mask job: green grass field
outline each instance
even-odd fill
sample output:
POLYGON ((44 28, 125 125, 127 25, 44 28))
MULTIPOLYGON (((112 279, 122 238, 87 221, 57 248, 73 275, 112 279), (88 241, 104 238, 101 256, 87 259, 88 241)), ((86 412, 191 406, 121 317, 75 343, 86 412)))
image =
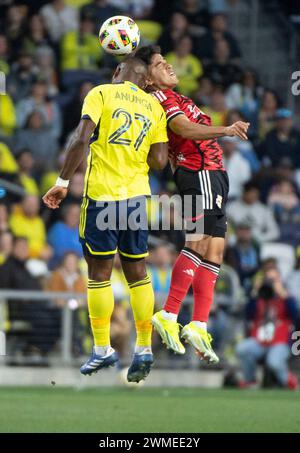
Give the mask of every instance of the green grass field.
POLYGON ((213 390, 176 388, 168 389, 137 389, 107 388, 76 390, 77 389, 55 387, 47 388, 2 388, 0 390, 0 432, 94 432, 101 433, 126 432, 169 432, 174 433, 195 432, 300 432, 300 394, 284 391, 257 391, 213 390))

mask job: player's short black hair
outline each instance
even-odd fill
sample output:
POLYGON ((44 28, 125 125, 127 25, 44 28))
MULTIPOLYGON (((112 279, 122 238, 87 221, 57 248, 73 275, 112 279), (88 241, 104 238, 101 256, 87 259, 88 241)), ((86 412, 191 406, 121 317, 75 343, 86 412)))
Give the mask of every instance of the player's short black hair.
POLYGON ((147 45, 149 46, 144 46, 138 49, 135 54, 135 57, 139 58, 141 60, 148 65, 152 63, 151 62, 153 55, 162 53, 161 52, 161 48, 159 46, 155 45, 147 45))
POLYGON ((129 69, 129 68, 133 69, 138 66, 143 66, 147 71, 147 65, 144 60, 143 60, 135 55, 131 55, 127 57, 117 66, 124 65, 129 69))

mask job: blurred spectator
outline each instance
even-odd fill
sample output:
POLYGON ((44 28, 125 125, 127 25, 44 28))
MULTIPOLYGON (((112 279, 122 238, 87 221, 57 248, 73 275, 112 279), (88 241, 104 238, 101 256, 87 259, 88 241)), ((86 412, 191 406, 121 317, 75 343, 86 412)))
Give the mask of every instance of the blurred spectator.
POLYGON ((185 95, 190 96, 196 91, 198 84, 197 79, 202 75, 203 71, 201 63, 192 53, 192 41, 190 37, 186 35, 182 37, 177 41, 177 45, 174 51, 167 54, 165 57, 168 63, 172 65, 179 79, 178 88, 181 93, 185 95))
POLYGON ((196 92, 195 94, 194 92, 193 98, 196 104, 202 106, 208 105, 210 103, 210 99, 214 89, 214 85, 211 79, 204 75, 198 79, 198 88, 196 92))
POLYGON ((42 80, 46 82, 47 86, 47 94, 50 98, 55 96, 58 92, 58 83, 57 76, 55 68, 55 55, 52 49, 48 46, 43 46, 36 50, 35 57, 35 62, 37 67, 38 73, 38 77, 42 80))
POLYGON ((179 12, 174 12, 171 17, 169 25, 165 28, 158 41, 158 45, 160 46, 162 54, 164 55, 169 52, 173 51, 175 49, 180 38, 188 34, 188 22, 185 16, 179 12))
POLYGON ((242 292, 238 276, 234 269, 227 264, 222 263, 219 276, 217 281, 213 305, 209 323, 209 332, 213 335, 214 341, 214 346, 219 354, 223 355, 226 348, 234 342, 237 328, 236 314, 240 311, 241 294, 242 292))
POLYGON ((67 251, 68 252, 73 251, 77 256, 82 257, 82 250, 81 245, 78 240, 78 227, 80 211, 80 207, 75 204, 71 204, 63 208, 63 212, 62 214, 63 220, 57 222, 53 225, 49 231, 48 236, 48 242, 53 249, 54 254, 51 262, 51 266, 54 267, 57 265, 67 251))
POLYGON ((274 215, 280 229, 280 239, 282 242, 296 246, 300 243, 300 201, 296 191, 295 187, 290 180, 282 180, 273 187, 268 199, 268 205, 273 209, 274 215))
POLYGON ((103 22, 107 19, 118 14, 118 10, 112 6, 108 0, 94 0, 89 3, 83 6, 80 11, 80 18, 88 18, 92 20, 94 25, 94 30, 98 33, 98 29, 103 22))
POLYGON ((76 9, 70 6, 66 5, 65 0, 53 0, 41 8, 40 13, 44 20, 46 27, 51 38, 53 42, 58 42, 67 32, 75 30, 78 28, 78 13, 76 9))
MULTIPOLYGON (((260 162, 257 156, 252 143, 251 140, 243 140, 236 137, 236 141, 238 149, 242 156, 247 160, 250 165, 252 173, 258 173, 260 166, 260 162)), ((235 121, 247 121, 247 119, 243 116, 239 110, 229 110, 227 113, 225 125, 228 126, 232 125, 235 121)))
POLYGON ((20 51, 17 59, 12 65, 7 81, 7 88, 8 92, 12 97, 15 103, 28 96, 29 96, 32 88, 32 86, 36 79, 37 69, 34 65, 32 55, 24 51, 20 51))
POLYGON ((227 214, 230 221, 235 225, 246 223, 250 225, 251 227, 253 237, 259 244, 276 240, 279 235, 279 230, 271 209, 259 201, 259 189, 257 185, 250 181, 244 186, 244 191, 241 198, 228 204, 227 214))
POLYGON ((13 102, 11 98, 8 94, 0 94, 0 140, 9 141, 15 129, 16 125, 16 115, 14 106, 13 102))
POLYGON ((163 303, 168 294, 170 285, 172 269, 172 256, 169 244, 161 244, 154 248, 151 252, 151 260, 150 271, 153 288, 155 293, 160 296, 160 305, 163 303))
POLYGON ((212 121, 212 125, 216 126, 220 126, 225 125, 227 113, 227 108, 225 102, 224 92, 221 86, 216 86, 213 90, 211 94, 208 106, 202 106, 202 110, 210 116, 212 121))
POLYGON ((224 137, 221 141, 224 153, 223 156, 224 165, 228 174, 230 182, 229 195, 229 199, 236 199, 241 195, 243 186, 251 177, 251 170, 250 166, 248 162, 241 154, 238 150, 238 140, 234 137, 224 137))
POLYGON ((76 204, 80 206, 82 202, 82 195, 84 188, 84 174, 79 171, 75 173, 70 182, 68 193, 66 199, 64 200, 64 204, 65 206, 69 204, 76 204))
POLYGON ((18 126, 22 129, 25 125, 31 112, 40 112, 43 118, 44 127, 46 126, 54 139, 58 139, 61 133, 61 114, 58 106, 55 101, 47 99, 47 83, 43 80, 39 80, 32 85, 31 95, 28 97, 20 101, 17 106, 17 116, 18 126))
POLYGON ((252 236, 251 226, 247 223, 241 223, 236 226, 235 233, 235 243, 227 248, 225 256, 225 260, 237 273, 241 283, 246 292, 249 294, 252 288, 252 279, 258 270, 260 262, 259 250, 259 246, 252 236))
POLYGON ((18 167, 17 163, 9 147, 4 143, 0 142, 0 174, 3 179, 16 181, 18 174, 17 176, 18 167))
POLYGON ((207 5, 205 0, 182 0, 177 2, 178 6, 177 10, 183 14, 186 18, 190 25, 189 28, 189 32, 194 36, 198 36, 204 33, 206 29, 208 21, 208 14, 207 5))
POLYGON ((228 24, 226 15, 217 13, 212 16, 210 22, 210 27, 208 32, 203 36, 199 38, 195 47, 195 54, 201 59, 206 60, 212 60, 214 56, 214 49, 217 42, 221 40, 225 40, 228 44, 229 52, 229 60, 241 58, 241 52, 237 41, 235 37, 228 30, 228 24))
POLYGON ((76 297, 72 299, 55 299, 55 305, 62 308, 67 304, 72 311, 73 343, 73 350, 76 355, 83 353, 84 347, 84 335, 86 328, 87 314, 85 309, 86 303, 79 297, 86 292, 86 286, 87 282, 80 270, 79 259, 77 255, 72 252, 66 252, 57 268, 50 275, 45 286, 47 291, 62 292, 78 293, 78 298, 76 297))
POLYGON ((5 25, 5 34, 9 41, 10 45, 10 56, 12 60, 15 60, 19 52, 20 47, 20 43, 23 37, 25 32, 26 14, 26 6, 22 5, 16 5, 12 4, 7 11, 5 25))
POLYGON ((29 257, 29 248, 27 238, 21 236, 14 238, 13 242, 12 253, 4 263, 0 267, 0 287, 10 289, 8 288, 19 289, 40 289, 38 282, 34 280, 26 269, 25 265, 29 257))
POLYGON ((34 165, 34 160, 31 152, 27 149, 23 149, 18 153, 17 157, 17 161, 19 168, 19 179, 27 195, 34 195, 38 196, 39 192, 37 184, 35 180, 32 176, 34 165))
POLYGON ((294 126, 294 124, 291 111, 287 109, 281 108, 276 111, 275 116, 275 127, 266 135, 265 139, 261 144, 260 151, 262 155, 268 158, 272 165, 276 165, 282 157, 286 157, 290 158, 295 168, 300 168, 300 132, 294 126))
POLYGON ((230 50, 227 40, 221 39, 215 43, 213 55, 213 61, 205 67, 205 75, 211 79, 217 84, 221 84, 224 88, 228 88, 233 83, 239 82, 241 75, 241 71, 239 67, 235 64, 230 61, 230 50))
POLYGON ((24 198, 20 206, 15 206, 15 207, 10 218, 10 226, 13 233, 16 237, 23 237, 27 238, 29 247, 29 257, 34 258, 49 259, 50 255, 50 251, 46 241, 46 232, 44 223, 39 215, 40 201, 38 197, 34 195, 26 195, 24 198))
POLYGON ((258 100, 260 95, 261 87, 259 86, 258 77, 255 71, 248 69, 244 70, 240 83, 235 83, 231 85, 228 89, 226 93, 226 104, 229 109, 237 109, 241 111, 244 116, 250 123, 250 135, 253 135, 257 127, 256 123, 256 119, 258 107, 258 100))
POLYGON ((9 56, 9 47, 7 38, 4 34, 0 33, 0 71, 6 75, 8 75, 9 71, 9 62, 8 64, 9 56))
POLYGON ((108 0, 109 5, 113 6, 117 9, 122 11, 135 19, 145 19, 151 16, 154 4, 154 0, 108 0))
POLYGON ((81 114, 83 101, 88 92, 93 88, 93 84, 88 81, 82 83, 76 93, 75 97, 71 101, 66 107, 68 114, 64 116, 64 137, 71 133, 77 126, 81 117, 81 114))
POLYGON ((9 213, 8 208, 5 203, 0 203, 0 233, 3 233, 8 231, 9 229, 9 213))
POLYGON ((94 33, 95 30, 94 23, 88 16, 84 16, 80 21, 79 30, 67 32, 61 40, 61 62, 60 66, 62 71, 71 70, 96 70, 98 67, 102 57, 101 48, 99 45, 98 37, 94 33))
POLYGON ((229 2, 226 0, 208 0, 208 3, 209 13, 212 14, 222 13, 225 14, 227 10, 228 4, 229 2))
POLYGON ((49 45, 50 43, 44 22, 40 15, 36 14, 31 17, 29 21, 28 28, 27 32, 24 36, 22 43, 22 50, 29 53, 33 56, 38 49, 43 46, 43 47, 49 45))
MULTIPOLYGON (((79 257, 75 253, 71 252, 66 252, 63 256, 60 264, 58 268, 54 270, 48 279, 46 285, 46 289, 50 291, 62 292, 66 292, 85 293, 86 289, 86 279, 82 275, 79 268, 79 257)), ((65 300, 61 300, 56 303, 61 306, 65 306, 65 300)))
POLYGON ((288 360, 290 356, 290 346, 289 344, 291 332, 293 325, 296 322, 297 314, 296 302, 287 292, 282 284, 278 270, 273 269, 265 273, 265 277, 258 292, 258 296, 247 305, 246 314, 248 320, 250 324, 249 329, 249 337, 239 343, 236 351, 240 361, 244 379, 240 384, 241 387, 246 388, 256 383, 256 378, 255 374, 257 363, 264 358, 267 368, 274 374, 279 385, 295 390, 298 387, 297 378, 288 371, 288 360))
POLYGON ((265 90, 262 96, 261 103, 258 114, 258 133, 260 140, 264 139, 267 133, 273 128, 276 110, 278 109, 279 104, 279 100, 277 95, 274 91, 267 89, 269 90, 265 90))
MULTIPOLYGON (((10 256, 12 252, 13 244, 13 237, 11 232, 7 230, 2 230, 1 228, 0 237, 0 266, 2 266, 10 256)), ((0 221, 2 224, 2 220, 1 218, 3 214, 2 214, 0 210, 0 221)), ((1 211, 2 209, 2 205, 0 205, 1 207, 1 211)), ((1 270, 0 273, 1 275, 1 270)))
MULTIPOLYGON (((11 327, 14 321, 20 320, 29 324, 29 330, 26 329, 22 336, 25 342, 23 346, 23 352, 27 355, 33 355, 42 364, 41 357, 49 352, 58 338, 59 334, 59 313, 45 301, 28 301, 13 299, 8 301, 8 320, 11 327)), ((42 288, 38 279, 32 275, 28 269, 28 265, 30 253, 27 238, 21 236, 14 238, 12 254, 0 267, 0 289, 29 290, 37 290, 41 292, 42 288)))
POLYGON ((58 148, 58 144, 44 122, 44 117, 40 111, 34 111, 29 114, 25 128, 18 131, 15 137, 15 150, 17 152, 25 147, 31 151, 35 161, 35 170, 40 171, 40 172, 53 167, 54 161, 58 148))

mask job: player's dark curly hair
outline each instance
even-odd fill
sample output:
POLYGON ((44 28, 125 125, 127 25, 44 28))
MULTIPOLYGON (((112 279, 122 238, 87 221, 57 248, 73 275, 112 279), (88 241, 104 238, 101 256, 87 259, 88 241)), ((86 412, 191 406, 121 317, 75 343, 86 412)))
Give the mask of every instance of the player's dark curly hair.
POLYGON ((140 59, 148 65, 150 64, 152 59, 153 55, 162 53, 161 52, 161 48, 159 46, 155 45, 147 45, 149 46, 144 46, 140 48, 136 51, 135 56, 136 57, 140 59))

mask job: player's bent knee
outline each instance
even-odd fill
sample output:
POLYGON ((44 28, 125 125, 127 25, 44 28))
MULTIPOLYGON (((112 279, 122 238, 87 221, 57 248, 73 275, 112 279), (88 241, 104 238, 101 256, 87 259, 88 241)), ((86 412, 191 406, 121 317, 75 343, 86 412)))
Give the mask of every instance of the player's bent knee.
POLYGON ((94 280, 99 282, 103 281, 107 281, 110 280, 111 276, 113 260, 112 259, 102 260, 86 256, 86 260, 88 265, 88 275, 89 279, 94 280))
POLYGON ((186 242, 185 247, 186 247, 196 252, 202 256, 204 256, 207 252, 210 240, 211 240, 211 236, 203 235, 187 235, 186 238, 186 242))
POLYGON ((133 259, 129 261, 125 259, 121 258, 123 272, 128 283, 133 283, 142 280, 146 277, 147 273, 145 262, 145 258, 134 260, 133 259))

